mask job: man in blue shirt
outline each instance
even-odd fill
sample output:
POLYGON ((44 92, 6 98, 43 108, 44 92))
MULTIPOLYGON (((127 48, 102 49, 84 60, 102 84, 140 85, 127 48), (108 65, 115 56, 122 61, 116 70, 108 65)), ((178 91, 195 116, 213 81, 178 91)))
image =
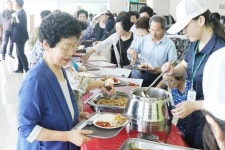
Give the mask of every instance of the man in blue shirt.
POLYGON ((140 78, 144 80, 142 86, 144 87, 150 85, 158 76, 161 72, 160 68, 164 63, 168 61, 172 62, 172 61, 177 59, 177 53, 175 45, 172 40, 164 36, 166 26, 166 22, 164 17, 156 15, 152 17, 151 18, 149 22, 150 26, 150 34, 146 36, 141 40, 139 44, 131 46, 128 51, 128 55, 130 55, 131 59, 131 63, 136 63, 138 59, 142 60, 146 64, 147 64, 153 68, 155 69, 153 70, 149 69, 151 70, 142 71, 134 69, 132 70, 131 77, 140 78))

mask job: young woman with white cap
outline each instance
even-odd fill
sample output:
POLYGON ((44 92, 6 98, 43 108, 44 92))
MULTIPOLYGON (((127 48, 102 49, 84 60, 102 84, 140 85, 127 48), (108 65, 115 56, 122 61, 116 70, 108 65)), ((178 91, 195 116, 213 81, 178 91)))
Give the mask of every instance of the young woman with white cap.
POLYGON ((220 48, 225 46, 225 33, 221 25, 218 20, 211 15, 211 13, 206 6, 203 0, 182 0, 178 5, 176 9, 176 15, 177 22, 166 32, 173 34, 177 33, 183 30, 183 34, 187 36, 191 43, 186 52, 184 59, 175 67, 172 66, 171 63, 167 63, 162 66, 162 71, 166 71, 167 75, 180 76, 187 75, 187 79, 191 82, 191 88, 188 92, 187 101, 182 102, 177 105, 175 109, 172 110, 173 115, 179 118, 186 118, 186 122, 184 122, 186 131, 184 138, 191 147, 203 149, 202 136, 202 132, 205 121, 204 115, 200 111, 202 108, 204 97, 202 89, 202 81, 203 71, 205 64, 212 53, 220 48))
POLYGON ((206 64, 205 67, 203 75, 203 90, 205 98, 204 102, 203 107, 205 110, 205 116, 207 121, 204 127, 203 133, 204 149, 207 150, 215 150, 219 149, 221 150, 225 150, 225 96, 225 91, 224 93, 225 85, 225 52, 225 47, 221 49, 212 54, 206 64))

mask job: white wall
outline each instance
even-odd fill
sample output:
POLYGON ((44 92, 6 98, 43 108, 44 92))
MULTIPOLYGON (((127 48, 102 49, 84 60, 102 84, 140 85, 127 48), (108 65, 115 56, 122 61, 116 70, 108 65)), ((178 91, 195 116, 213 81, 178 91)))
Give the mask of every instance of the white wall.
POLYGON ((152 9, 153 7, 154 12, 158 14, 159 15, 168 15, 170 11, 170 1, 174 1, 172 0, 147 0, 147 5, 151 7, 152 9))
POLYGON ((122 11, 127 11, 127 6, 128 8, 127 3, 128 5, 127 0, 108 0, 108 3, 107 8, 113 13, 118 13, 122 11))
MULTIPOLYGON (((181 1, 179 0, 147 0, 147 5, 148 5, 153 8, 154 12, 155 12, 160 15, 165 15, 170 14, 174 16, 174 18, 176 18, 175 13, 177 4, 181 1)), ((108 8, 110 11, 118 13, 119 12, 127 9, 127 1, 129 0, 108 0, 108 8)), ((225 5, 225 0, 205 0, 208 7, 211 12, 218 12, 222 15, 225 15, 225 9, 219 9, 219 5, 221 4, 225 5)))

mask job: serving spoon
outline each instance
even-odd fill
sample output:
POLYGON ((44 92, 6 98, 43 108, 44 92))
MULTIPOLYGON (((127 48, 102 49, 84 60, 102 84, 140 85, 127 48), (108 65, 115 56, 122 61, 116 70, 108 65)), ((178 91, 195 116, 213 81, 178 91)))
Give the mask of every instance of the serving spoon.
MULTIPOLYGON (((153 82, 148 86, 150 87, 148 87, 143 91, 142 91, 141 95, 146 98, 150 98, 149 92, 148 92, 151 87, 163 76, 166 71, 163 71, 153 82)), ((174 65, 177 60, 176 58, 173 62, 172 60, 172 65, 174 65)))

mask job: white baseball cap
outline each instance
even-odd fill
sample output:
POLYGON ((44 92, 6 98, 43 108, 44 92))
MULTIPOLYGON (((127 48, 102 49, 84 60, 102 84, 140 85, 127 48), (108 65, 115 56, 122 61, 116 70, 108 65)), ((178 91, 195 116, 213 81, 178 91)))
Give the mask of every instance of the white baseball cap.
POLYGON ((206 6, 204 0, 183 0, 177 5, 176 10, 176 22, 172 27, 167 30, 167 33, 171 34, 175 34, 179 32, 185 28, 192 19, 202 14, 207 11, 208 8, 206 6))
POLYGON ((203 109, 207 110, 209 112, 217 118, 221 120, 225 121, 225 47, 223 47, 212 54, 209 58, 205 66, 203 76, 203 89, 204 95, 205 101, 204 99, 203 109))
POLYGON ((97 18, 102 15, 105 14, 109 13, 107 9, 105 7, 101 7, 103 8, 100 8, 97 14, 98 15, 93 16, 96 18, 97 18))

